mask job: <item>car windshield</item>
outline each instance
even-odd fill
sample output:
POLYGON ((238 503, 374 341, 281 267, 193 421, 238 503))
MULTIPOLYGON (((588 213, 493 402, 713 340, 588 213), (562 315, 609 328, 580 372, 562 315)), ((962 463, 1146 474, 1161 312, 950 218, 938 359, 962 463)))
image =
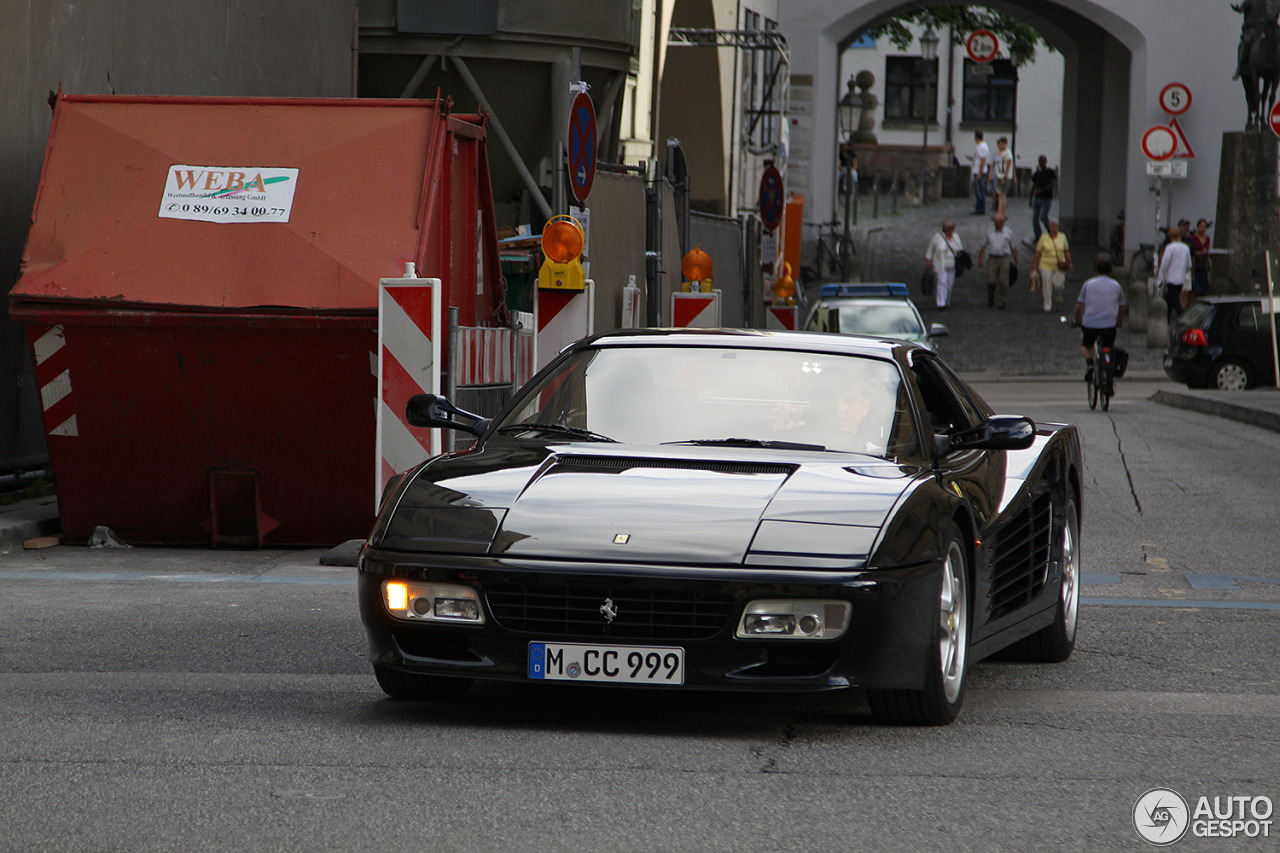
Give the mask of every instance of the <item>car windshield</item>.
MULTIPOLYGON (((896 338, 924 336, 925 331, 918 316, 908 304, 901 302, 863 303, 841 305, 833 308, 822 318, 815 317, 814 325, 823 326, 820 330, 845 334, 884 336, 896 338)), ((825 313, 820 307, 817 315, 825 313)))
POLYGON ((614 346, 586 349, 565 360, 558 369, 524 391, 518 405, 495 425, 499 434, 536 436, 540 425, 556 425, 538 437, 554 440, 573 439, 562 428, 589 431, 596 439, 647 445, 680 443, 838 451, 896 457, 915 449, 915 435, 906 390, 896 365, 888 361, 856 356, 783 350, 699 347, 614 346))

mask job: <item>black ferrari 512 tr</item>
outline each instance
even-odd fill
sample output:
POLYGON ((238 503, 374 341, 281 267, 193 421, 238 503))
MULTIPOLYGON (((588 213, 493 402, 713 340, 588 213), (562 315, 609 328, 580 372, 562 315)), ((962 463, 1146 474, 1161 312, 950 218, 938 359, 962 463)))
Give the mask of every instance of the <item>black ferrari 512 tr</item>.
POLYGON ((876 718, 910 724, 949 724, 962 707, 968 665, 995 652, 1024 661, 1064 662, 1074 650, 1079 600, 1082 449, 1076 428, 997 414, 930 351, 911 344, 853 336, 713 330, 628 330, 582 340, 545 368, 491 421, 461 411, 439 396, 419 395, 407 407, 412 426, 462 429, 477 436, 469 450, 435 457, 392 481, 359 562, 359 599, 377 681, 392 698, 421 699, 456 697, 476 679, 571 682, 662 689, 802 691, 863 688, 876 718))

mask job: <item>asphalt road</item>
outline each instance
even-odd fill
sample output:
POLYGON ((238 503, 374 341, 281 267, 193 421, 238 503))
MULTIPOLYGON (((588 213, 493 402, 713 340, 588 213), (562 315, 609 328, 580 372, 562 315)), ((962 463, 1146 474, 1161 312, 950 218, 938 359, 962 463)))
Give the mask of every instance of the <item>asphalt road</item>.
MULTIPOLYGON (((856 693, 794 698, 487 686, 455 705, 394 703, 380 694, 365 661, 351 570, 317 566, 318 552, 218 552, 184 549, 91 550, 74 546, 0 556, 0 851, 508 850, 1123 851, 1146 849, 1133 827, 1133 806, 1145 790, 1166 785, 1187 797, 1265 796, 1280 802, 1280 586, 1273 498, 1280 434, 1147 402, 1152 386, 1124 382, 1110 412, 1089 412, 1079 382, 984 382, 977 386, 998 410, 1079 423, 1087 447, 1083 547, 1086 574, 1077 653, 1053 667, 983 662, 972 667, 967 704, 957 724, 939 730, 875 726, 856 693)), ((1266 839, 1182 839, 1178 850, 1276 850, 1275 830, 1266 839)))

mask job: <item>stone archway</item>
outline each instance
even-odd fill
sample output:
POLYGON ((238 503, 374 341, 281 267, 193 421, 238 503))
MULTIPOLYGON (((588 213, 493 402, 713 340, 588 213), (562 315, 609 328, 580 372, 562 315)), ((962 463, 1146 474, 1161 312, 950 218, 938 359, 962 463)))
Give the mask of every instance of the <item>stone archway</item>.
MULTIPOLYGON (((1042 33, 1064 57, 1060 215, 1064 228, 1080 245, 1105 242, 1119 211, 1147 202, 1145 184, 1133 176, 1136 153, 1134 141, 1149 122, 1141 95, 1149 89, 1147 67, 1151 41, 1134 21, 1159 13, 1153 0, 1111 0, 1107 8, 1092 0, 1072 0, 1069 6, 1061 0, 983 0, 983 5, 1018 16, 1042 33)), ((909 6, 900 0, 805 0, 784 4, 782 25, 794 55, 793 73, 812 75, 814 104, 835 104, 842 93, 838 72, 841 49, 855 33, 909 6)), ((796 171, 801 176, 834 174, 836 158, 835 110, 814 109, 812 139, 792 139, 794 150, 808 150, 811 159, 796 171)), ((834 209, 835 195, 829 182, 815 181, 796 190, 806 193, 816 220, 834 209)))

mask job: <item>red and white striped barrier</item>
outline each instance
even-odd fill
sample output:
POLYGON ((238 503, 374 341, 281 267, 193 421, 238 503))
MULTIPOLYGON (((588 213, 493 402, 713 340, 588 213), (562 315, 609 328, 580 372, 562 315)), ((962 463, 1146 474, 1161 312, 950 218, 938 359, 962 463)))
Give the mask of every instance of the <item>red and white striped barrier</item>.
POLYGON ((406 471, 431 456, 441 453, 441 431, 411 429, 404 420, 405 407, 410 397, 419 393, 441 394, 441 279, 381 279, 379 283, 378 364, 376 447, 377 470, 375 500, 376 509, 386 483, 394 475, 406 471))
POLYGON ((797 307, 768 307, 766 314, 766 330, 779 330, 794 331, 797 327, 797 307))
POLYGON ((713 290, 706 293, 696 293, 674 292, 671 296, 671 326, 678 328, 692 327, 697 328, 718 328, 722 325, 721 316, 721 290, 713 290))
POLYGON ((75 437, 79 435, 69 370, 68 352, 65 346, 64 327, 60 325, 48 326, 32 326, 28 331, 34 358, 34 372, 39 390, 47 435, 52 436, 75 437))
POLYGON ((534 355, 532 314, 526 314, 528 328, 458 327, 458 363, 454 375, 456 386, 512 385, 517 388, 523 385, 533 374, 534 355))
POLYGON ((535 369, 539 369, 555 358, 564 347, 594 333, 594 282, 588 278, 585 290, 580 292, 538 289, 535 304, 535 327, 537 331, 534 342, 536 357, 535 369))

